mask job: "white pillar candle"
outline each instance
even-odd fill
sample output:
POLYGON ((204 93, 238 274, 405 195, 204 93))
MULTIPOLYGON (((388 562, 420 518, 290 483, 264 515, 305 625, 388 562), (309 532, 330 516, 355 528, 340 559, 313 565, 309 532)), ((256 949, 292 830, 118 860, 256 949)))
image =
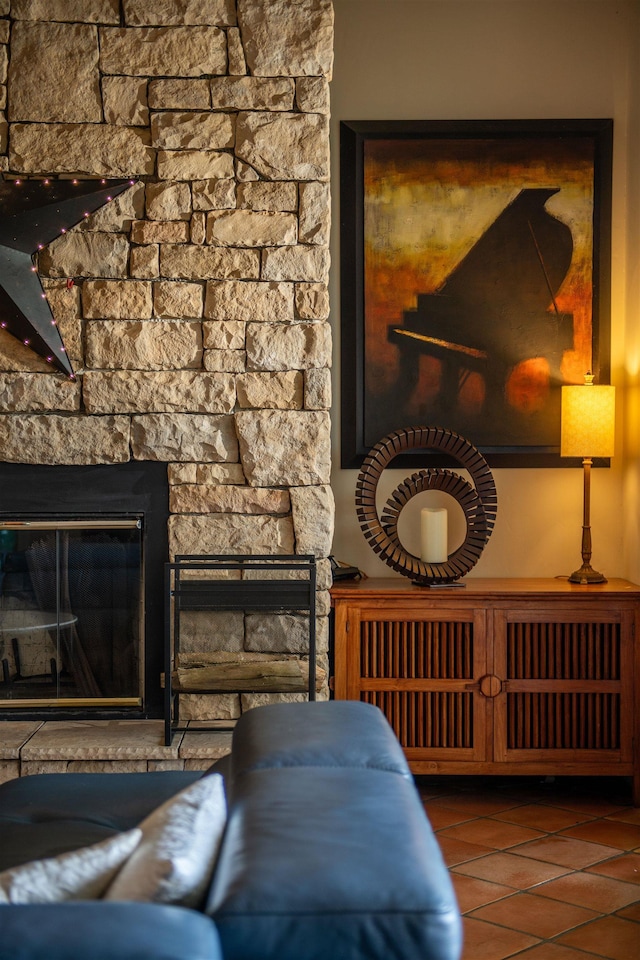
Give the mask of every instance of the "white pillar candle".
POLYGON ((428 563, 442 563, 448 560, 448 551, 447 512, 445 508, 422 508, 421 513, 421 559, 428 563))

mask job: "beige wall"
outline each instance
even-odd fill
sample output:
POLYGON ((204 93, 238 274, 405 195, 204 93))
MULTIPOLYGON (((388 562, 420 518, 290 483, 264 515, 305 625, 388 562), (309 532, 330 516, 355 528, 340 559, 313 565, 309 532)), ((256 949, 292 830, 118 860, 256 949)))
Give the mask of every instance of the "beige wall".
POLYGON ((640 155, 640 23, 639 2, 634 5, 636 19, 635 28, 630 31, 629 84, 630 92, 628 138, 629 174, 626 185, 626 195, 622 201, 627 211, 627 232, 625 278, 623 293, 625 321, 624 350, 624 365, 626 389, 626 416, 624 426, 624 501, 623 544, 625 568, 629 577, 640 583, 640 255, 639 246, 640 218, 640 181, 638 159, 640 155))
MULTIPOLYGON (((362 119, 501 119, 614 117, 614 156, 612 290, 612 381, 618 386, 617 451, 611 469, 594 471, 592 489, 593 566, 608 575, 640 578, 639 541, 636 516, 640 485, 638 465, 640 417, 640 282, 639 277, 640 231, 638 171, 640 167, 638 80, 638 39, 640 27, 640 3, 603 0, 340 0, 334 0, 336 18, 334 79, 332 85, 332 131, 334 199, 331 303, 335 333, 332 485, 336 496, 335 556, 360 566, 370 576, 394 575, 375 556, 363 538, 354 512, 355 471, 340 470, 339 310, 339 121, 362 119)), ((552 576, 568 574, 579 565, 582 512, 582 475, 577 469, 495 470, 499 502, 496 529, 473 573, 478 576, 552 576)), ((417 499, 403 513, 407 549, 417 550, 411 531, 420 504, 417 499)), ((388 492, 407 471, 389 471, 388 492)))

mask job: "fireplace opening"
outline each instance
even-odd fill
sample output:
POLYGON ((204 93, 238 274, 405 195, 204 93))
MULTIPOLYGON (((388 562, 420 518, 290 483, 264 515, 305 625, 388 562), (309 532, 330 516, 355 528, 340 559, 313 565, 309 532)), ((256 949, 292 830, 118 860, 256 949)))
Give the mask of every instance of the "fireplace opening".
POLYGON ((142 517, 108 519, 0 521, 0 706, 142 706, 144 695, 144 638, 142 517))
POLYGON ((163 599, 163 574, 167 553, 168 496, 165 464, 136 462, 124 464, 74 467, 0 464, 0 719, 157 718, 162 715, 163 599))

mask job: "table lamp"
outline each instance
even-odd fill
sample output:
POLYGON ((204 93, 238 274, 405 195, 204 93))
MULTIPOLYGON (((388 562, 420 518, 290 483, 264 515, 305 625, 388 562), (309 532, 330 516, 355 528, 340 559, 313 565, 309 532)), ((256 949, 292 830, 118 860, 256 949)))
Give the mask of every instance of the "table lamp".
POLYGON ((582 584, 606 582, 606 576, 592 569, 590 564, 592 549, 590 521, 590 475, 593 457, 612 457, 614 452, 615 388, 610 385, 594 385, 592 373, 586 373, 584 385, 563 386, 561 408, 561 457, 582 457, 584 480, 584 492, 582 542, 582 566, 568 577, 570 582, 582 584))

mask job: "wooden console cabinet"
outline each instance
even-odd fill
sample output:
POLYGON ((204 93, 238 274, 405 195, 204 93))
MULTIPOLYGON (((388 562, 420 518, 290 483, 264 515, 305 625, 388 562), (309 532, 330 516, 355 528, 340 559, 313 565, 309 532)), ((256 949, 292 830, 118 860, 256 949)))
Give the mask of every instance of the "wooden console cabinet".
POLYGON ((622 579, 584 587, 558 579, 468 579, 459 586, 419 587, 404 579, 375 579, 337 584, 331 590, 334 615, 334 691, 336 699, 359 699, 379 706, 391 722, 415 774, 614 775, 633 777, 634 804, 640 805, 640 648, 635 640, 640 620, 640 587, 622 579))

